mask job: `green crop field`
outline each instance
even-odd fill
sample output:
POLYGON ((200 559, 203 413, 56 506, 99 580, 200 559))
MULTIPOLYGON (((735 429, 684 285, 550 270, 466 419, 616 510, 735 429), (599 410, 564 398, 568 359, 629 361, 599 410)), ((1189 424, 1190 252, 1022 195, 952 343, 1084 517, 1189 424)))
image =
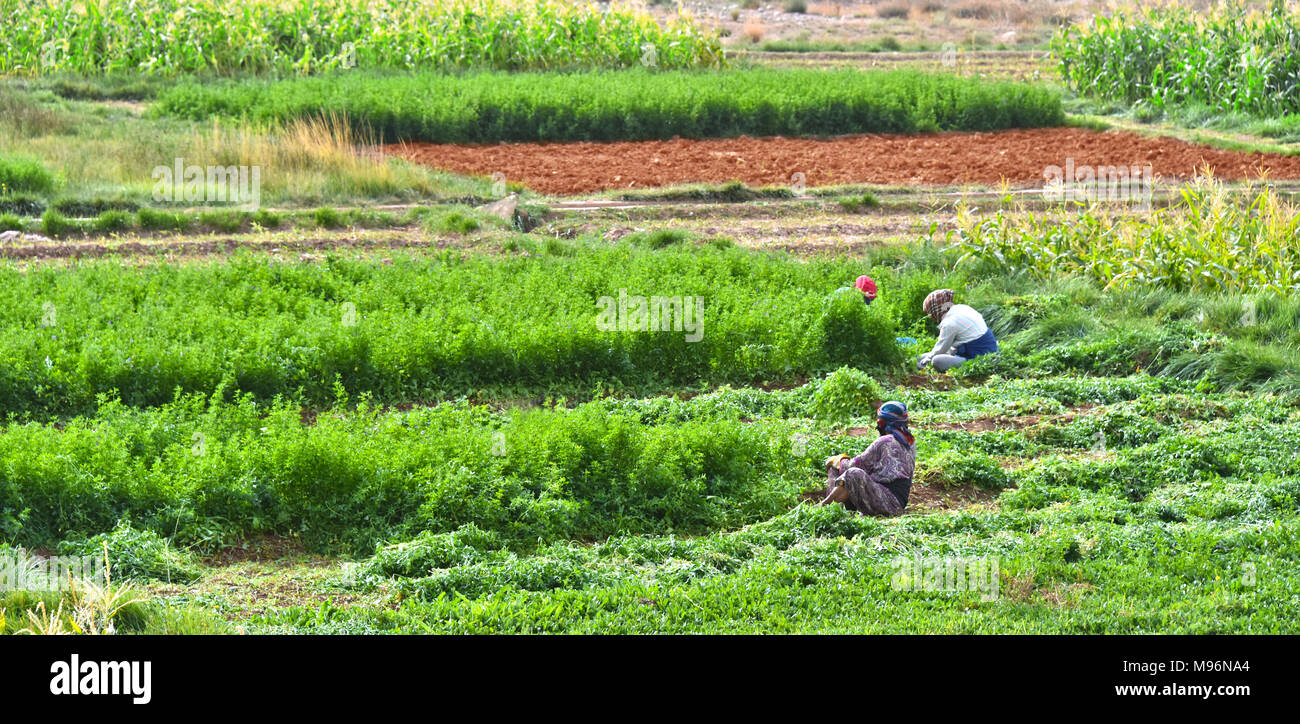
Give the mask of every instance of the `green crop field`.
POLYGON ((0 509, 0 634, 250 634, 1296 634, 1300 598, 1300 177, 1297 154, 1297 8, 1277 2, 1211 10, 1191 1, 1137 13, 1089 2, 871 3, 564 3, 547 0, 254 0, 248 3, 0 0, 0 509), (861 453, 876 437, 876 411, 889 399, 907 404, 917 452, 910 500, 901 516, 869 517, 824 500, 828 456, 861 453), (982 315, 1000 348, 944 372, 917 363, 940 336, 922 301, 944 288, 982 315), (1155 168, 1143 198, 1121 193, 1061 202, 1046 182, 1054 169, 1155 168), (870 274, 880 294, 869 306, 851 284, 870 274), (52 566, 90 560, 85 576, 52 566))
POLYGON ((1061 125, 1065 119, 1057 96, 1048 90, 1010 82, 974 82, 953 76, 902 71, 878 72, 762 69, 721 75, 695 72, 652 72, 576 74, 518 74, 381 76, 347 74, 255 83, 183 84, 163 92, 156 105, 160 113, 197 119, 216 116, 278 121, 324 116, 343 116, 371 128, 389 142, 408 140, 453 143, 711 138, 741 135, 821 135, 948 130, 987 130, 1061 125))
POLYGON ((887 618, 845 614, 835 631, 1284 631, 1297 526, 1293 447, 1300 441, 1294 302, 1259 298, 1255 327, 1238 324, 1249 297, 1183 295, 1153 287, 1104 292, 1088 280, 1032 282, 992 266, 952 268, 960 249, 885 254, 872 269, 894 292, 885 306, 869 308, 832 294, 828 263, 705 245, 656 249, 631 243, 616 252, 577 243, 563 255, 509 261, 483 257, 282 267, 255 261, 133 270, 107 263, 10 280, 13 295, 54 300, 55 324, 7 320, 31 358, 33 380, 11 375, 6 390, 33 390, 33 398, 6 400, 12 416, 0 439, 5 475, 3 531, 12 546, 115 551, 132 560, 142 539, 151 553, 121 569, 155 585, 202 578, 198 557, 263 536, 289 537, 312 549, 358 561, 335 591, 386 591, 407 601, 394 612, 294 608, 250 622, 274 631, 826 631, 812 616, 841 588, 898 602, 887 618), (855 443, 843 430, 868 424, 871 401, 898 397, 916 409, 920 478, 934 489, 986 495, 973 507, 879 521, 799 504, 818 485, 820 459, 855 443), (965 370, 949 388, 912 387, 892 335, 927 336, 918 296, 937 284, 965 289, 1005 342, 1000 359, 965 370), (686 293, 708 293, 711 343, 693 348, 674 333, 638 334, 598 330, 596 296, 620 283, 653 289, 673 281, 686 293), (1016 595, 913 596, 890 588, 890 570, 901 554, 958 557, 1004 555, 1001 572, 1016 595), (524 314, 519 328, 491 292, 496 272, 512 277, 515 291, 571 308, 565 322, 524 314), (468 356, 457 374, 392 345, 419 339, 424 350, 440 335, 468 356), (407 409, 385 403, 495 387, 528 404, 450 400, 407 409), (792 607, 773 618, 746 619, 756 592, 776 586, 792 607), (398 360, 411 369, 456 389, 401 388, 398 360), (480 302, 462 310, 427 306, 456 286, 480 302), (1248 590, 1237 580, 1247 564, 1268 568, 1269 584, 1248 590), (686 400, 670 392, 724 382, 738 384, 686 400), (812 381, 767 391, 745 387, 792 377, 812 381), (355 327, 339 315, 344 298, 357 299, 355 327), (93 349, 123 351, 97 370, 93 349), (992 421, 987 432, 962 432, 962 421, 992 421), (641 599, 660 601, 650 619, 638 613, 641 599), (615 380, 639 391, 631 396, 605 386, 615 380), (571 342, 541 332, 569 327, 571 342), (548 397, 567 382, 575 398, 548 397), (535 355, 597 353, 585 360, 535 355), (778 283, 789 296, 757 294, 778 283), (1166 574, 1149 586, 1151 566, 1166 574), (622 282, 600 275, 623 268, 622 282))
POLYGON ((1160 109, 1196 104, 1264 116, 1296 113, 1300 108, 1300 21, 1284 2, 1273 2, 1266 11, 1253 11, 1232 5, 1207 15, 1175 6, 1133 15, 1097 16, 1089 27, 1067 28, 1056 38, 1054 48, 1060 59, 1062 75, 1071 86, 1083 93, 1128 102, 1146 102, 1160 109))
POLYGON ((1238 204, 1225 204, 1221 188, 1210 187, 1185 187, 1180 201, 1145 218, 1117 216, 1086 210, 1067 219, 1039 218, 1022 227, 999 216, 982 221, 961 233, 960 243, 976 259, 997 259, 1008 268, 1032 271, 1041 275, 1080 274, 1108 288, 1142 285, 1182 290, 1261 292, 1293 296, 1300 288, 1296 241, 1300 218, 1293 207, 1265 188, 1238 204))
POLYGON ((663 25, 644 13, 628 9, 605 13, 591 6, 546 0, 476 3, 465 0, 326 0, 312 3, 257 0, 232 5, 209 0, 136 3, 129 0, 55 0, 35 4, 21 0, 0 1, 0 18, 4 18, 9 38, 0 54, 0 72, 43 76, 58 73, 176 75, 195 73, 308 73, 341 68, 448 68, 556 69, 586 67, 627 67, 641 64, 649 45, 660 68, 718 67, 724 61, 720 46, 688 19, 663 25))
POLYGON ((653 389, 657 386, 791 381, 859 359, 856 348, 874 349, 870 361, 900 363, 903 355, 892 345, 896 314, 885 305, 873 316, 862 306, 824 298, 838 286, 830 266, 781 263, 722 244, 697 247, 681 242, 655 251, 631 240, 622 250, 572 243, 538 246, 523 238, 519 250, 506 259, 455 254, 396 260, 390 266, 342 260, 287 266, 255 258, 214 266, 132 268, 110 263, 26 274, 10 268, 5 285, 4 404, 7 411, 42 416, 92 412, 100 395, 114 393, 133 406, 163 405, 178 393, 209 392, 223 385, 270 401, 279 395, 314 404, 330 404, 339 385, 385 404, 454 397, 490 390, 520 396, 594 390, 653 389), (596 325, 598 297, 616 298, 630 296, 705 297, 697 340, 684 328, 651 334, 636 327, 604 333, 596 325), (544 306, 524 315, 511 299, 547 300, 544 306), (757 293, 768 287, 779 287, 781 294, 757 293))

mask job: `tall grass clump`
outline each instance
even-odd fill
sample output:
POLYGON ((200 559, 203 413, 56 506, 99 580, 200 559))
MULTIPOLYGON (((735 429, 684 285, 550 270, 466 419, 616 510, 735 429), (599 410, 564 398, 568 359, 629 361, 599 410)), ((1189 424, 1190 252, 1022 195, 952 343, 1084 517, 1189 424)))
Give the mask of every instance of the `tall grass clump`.
POLYGON ((1062 125, 1064 117, 1059 97, 1054 91, 1022 83, 984 81, 912 71, 829 71, 798 69, 758 69, 720 73, 635 70, 563 74, 513 73, 385 75, 358 72, 315 77, 208 83, 184 82, 160 94, 155 113, 203 120, 213 116, 283 122, 341 114, 372 130, 387 143, 406 140, 453 143, 637 140, 781 135, 817 136, 859 132, 902 132, 997 129, 1062 125))
POLYGON ((17 193, 46 194, 53 190, 55 183, 53 175, 37 160, 32 158, 0 156, 0 196, 7 196, 17 193))
POLYGON ((1155 8, 1133 13, 1118 12, 1111 16, 1095 15, 1090 25, 1063 28, 1053 40, 1053 50, 1059 59, 1061 72, 1068 85, 1079 93, 1113 101, 1146 105, 1160 111, 1185 106, 1206 106, 1222 112, 1243 112, 1263 117, 1300 112, 1300 17, 1288 9, 1282 0, 1276 0, 1261 12, 1234 5, 1207 12, 1176 6, 1155 8))
POLYGON ((41 229, 44 234, 51 237, 64 237, 81 230, 81 225, 76 221, 67 217, 51 207, 41 216, 41 229))
POLYGON ((64 132, 69 128, 70 124, 66 113, 52 108, 38 100, 33 93, 6 85, 0 88, 0 136, 8 146, 14 140, 64 132))
POLYGON ((255 0, 234 4, 208 0, 156 0, 145 4, 127 0, 0 0, 0 20, 5 23, 7 40, 0 50, 0 74, 45 75, 54 73, 176 75, 188 74, 305 73, 356 68, 541 70, 652 65, 661 68, 715 68, 726 64, 718 37, 683 12, 661 25, 652 14, 629 6, 568 3, 557 0, 499 0, 487 3, 463 0, 255 0))
POLYGON ((436 196, 442 189, 437 175, 417 166, 369 151, 379 141, 366 124, 355 123, 344 113, 327 113, 323 115, 290 119, 284 123, 214 120, 189 135, 187 157, 200 166, 247 166, 270 170, 260 177, 262 194, 272 198, 291 198, 306 202, 321 202, 334 199, 436 196))

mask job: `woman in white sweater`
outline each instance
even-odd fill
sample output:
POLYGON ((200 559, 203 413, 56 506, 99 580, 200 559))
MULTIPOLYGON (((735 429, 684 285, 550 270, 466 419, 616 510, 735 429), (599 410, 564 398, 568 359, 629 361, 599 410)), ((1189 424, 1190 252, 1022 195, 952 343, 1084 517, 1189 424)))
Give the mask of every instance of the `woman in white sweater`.
POLYGON ((932 350, 919 358, 917 368, 921 369, 928 365, 940 372, 944 372, 963 363, 969 359, 998 351, 998 344, 993 334, 978 311, 967 305, 954 304, 954 293, 950 288, 932 291, 923 302, 923 309, 938 325, 939 330, 938 341, 932 350))

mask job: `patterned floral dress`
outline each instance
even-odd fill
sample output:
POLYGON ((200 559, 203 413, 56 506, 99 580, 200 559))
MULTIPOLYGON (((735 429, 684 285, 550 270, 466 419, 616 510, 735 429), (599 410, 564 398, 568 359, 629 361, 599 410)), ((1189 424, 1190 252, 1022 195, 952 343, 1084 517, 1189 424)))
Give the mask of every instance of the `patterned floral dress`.
POLYGON ((861 455, 828 465, 828 494, 838 485, 843 485, 850 496, 845 506, 864 515, 893 516, 901 514, 907 505, 915 464, 915 447, 902 445, 891 435, 884 435, 876 439, 861 455))

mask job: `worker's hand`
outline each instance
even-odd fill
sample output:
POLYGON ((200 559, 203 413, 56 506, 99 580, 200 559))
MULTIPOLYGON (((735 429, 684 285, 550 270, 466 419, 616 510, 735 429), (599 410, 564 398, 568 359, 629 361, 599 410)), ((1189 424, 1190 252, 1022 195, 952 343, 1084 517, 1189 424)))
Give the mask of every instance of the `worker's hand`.
POLYGON ((920 370, 926 366, 930 364, 932 357, 932 353, 925 353, 920 356, 917 363, 917 369, 920 370))

